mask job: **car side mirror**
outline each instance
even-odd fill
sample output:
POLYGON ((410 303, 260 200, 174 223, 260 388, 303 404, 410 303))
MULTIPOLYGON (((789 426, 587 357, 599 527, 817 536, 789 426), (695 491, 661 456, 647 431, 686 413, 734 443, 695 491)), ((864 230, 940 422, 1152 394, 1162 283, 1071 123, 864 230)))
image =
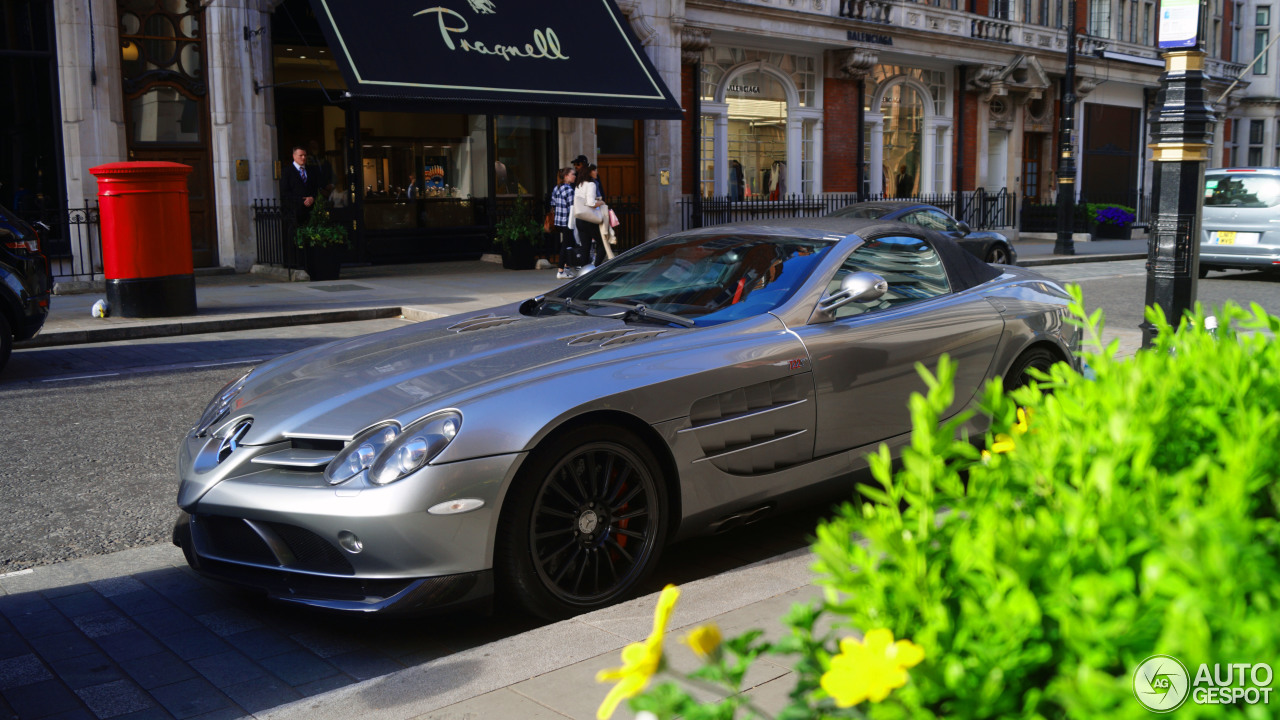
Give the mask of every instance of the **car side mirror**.
POLYGON ((820 301, 817 308, 826 315, 832 315, 837 309, 854 302, 868 302, 879 299, 888 291, 888 282, 880 276, 869 272, 862 271, 849 274, 843 279, 839 290, 820 301))
POLYGON ((962 221, 957 221, 956 226, 957 230, 961 236, 966 236, 970 234, 971 230, 970 226, 966 223, 962 221))

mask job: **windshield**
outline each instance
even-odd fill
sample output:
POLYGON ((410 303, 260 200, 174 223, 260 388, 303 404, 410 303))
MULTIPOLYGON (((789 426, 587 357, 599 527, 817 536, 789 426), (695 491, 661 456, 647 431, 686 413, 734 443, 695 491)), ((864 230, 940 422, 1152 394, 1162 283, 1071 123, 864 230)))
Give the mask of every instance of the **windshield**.
POLYGON ((571 283, 543 301, 535 314, 570 312, 587 313, 591 308, 616 309, 619 304, 630 306, 641 305, 645 308, 678 316, 700 327, 767 313, 788 299, 806 279, 834 244, 832 240, 778 236, 728 234, 719 236, 673 237, 647 243, 571 283))
POLYGON ((1204 206, 1223 206, 1253 208, 1269 208, 1280 204, 1280 179, 1274 176, 1245 173, 1231 173, 1206 176, 1204 206))
POLYGON ((836 217, 870 219, 877 219, 882 217, 890 212, 892 208, 884 206, 855 204, 832 212, 829 216, 836 217))

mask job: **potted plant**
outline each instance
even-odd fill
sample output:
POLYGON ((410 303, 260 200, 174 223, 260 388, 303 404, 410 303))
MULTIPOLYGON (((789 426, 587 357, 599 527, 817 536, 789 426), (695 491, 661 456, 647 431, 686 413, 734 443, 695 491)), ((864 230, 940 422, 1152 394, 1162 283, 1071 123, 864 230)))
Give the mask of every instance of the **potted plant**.
POLYGON ((1126 206, 1115 204, 1088 204, 1088 211, 1095 227, 1094 237, 1101 239, 1129 239, 1131 235, 1132 224, 1135 219, 1134 209, 1126 206))
POLYGON ((330 205, 325 197, 317 197, 307 222, 297 229, 294 238, 296 246, 304 251, 305 270, 313 281, 330 280, 339 279, 342 254, 346 247, 348 238, 346 229, 332 218, 330 205))
POLYGON ((495 243, 501 248, 504 268, 520 270, 533 269, 535 264, 534 251, 535 243, 541 240, 543 229, 541 224, 535 219, 532 207, 524 197, 517 197, 510 215, 499 221, 495 226, 495 243))

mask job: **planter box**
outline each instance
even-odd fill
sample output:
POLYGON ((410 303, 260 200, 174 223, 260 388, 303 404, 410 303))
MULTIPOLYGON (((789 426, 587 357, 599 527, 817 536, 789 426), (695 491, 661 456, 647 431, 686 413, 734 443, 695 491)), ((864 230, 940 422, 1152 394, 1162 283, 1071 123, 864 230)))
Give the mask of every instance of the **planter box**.
POLYGON ((331 246, 329 247, 310 247, 305 250, 305 270, 312 281, 339 280, 342 257, 344 250, 343 246, 331 246))
POLYGON ((502 263, 504 268, 512 270, 532 270, 535 266, 535 249, 530 245, 523 245, 502 253, 502 263))
POLYGON ((1132 224, 1118 225, 1103 223, 1097 223, 1094 237, 1098 239, 1131 239, 1132 224))

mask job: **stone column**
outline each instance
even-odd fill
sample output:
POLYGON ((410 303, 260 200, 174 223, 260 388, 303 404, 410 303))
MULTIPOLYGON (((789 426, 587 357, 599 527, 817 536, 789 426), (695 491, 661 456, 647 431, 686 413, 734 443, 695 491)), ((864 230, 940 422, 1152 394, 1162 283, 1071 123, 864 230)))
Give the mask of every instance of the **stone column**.
MULTIPOLYGON (((645 120, 644 126, 645 160, 644 168, 645 208, 645 240, 680 231, 680 217, 677 204, 682 194, 680 179, 683 175, 683 159, 680 120, 645 120), (668 184, 661 184, 665 176, 668 184)), ((617 4, 628 16, 632 27, 661 79, 678 99, 681 85, 681 40, 685 14, 685 0, 623 0, 617 4)))
POLYGON ((205 0, 206 68, 211 126, 210 148, 218 235, 217 242, 219 262, 222 266, 232 266, 239 272, 248 271, 256 261, 256 238, 251 206, 252 200, 278 197, 278 182, 273 178, 277 136, 271 90, 255 91, 255 87, 271 84, 273 75, 270 30, 270 13, 280 0, 205 0), (237 174, 237 163, 248 163, 248 178, 237 174))
POLYGON ((80 207, 97 197, 97 181, 87 170, 98 165, 126 160, 127 151, 121 83, 122 74, 116 0, 88 3, 71 0, 56 0, 55 10, 57 58, 68 207, 80 207))

